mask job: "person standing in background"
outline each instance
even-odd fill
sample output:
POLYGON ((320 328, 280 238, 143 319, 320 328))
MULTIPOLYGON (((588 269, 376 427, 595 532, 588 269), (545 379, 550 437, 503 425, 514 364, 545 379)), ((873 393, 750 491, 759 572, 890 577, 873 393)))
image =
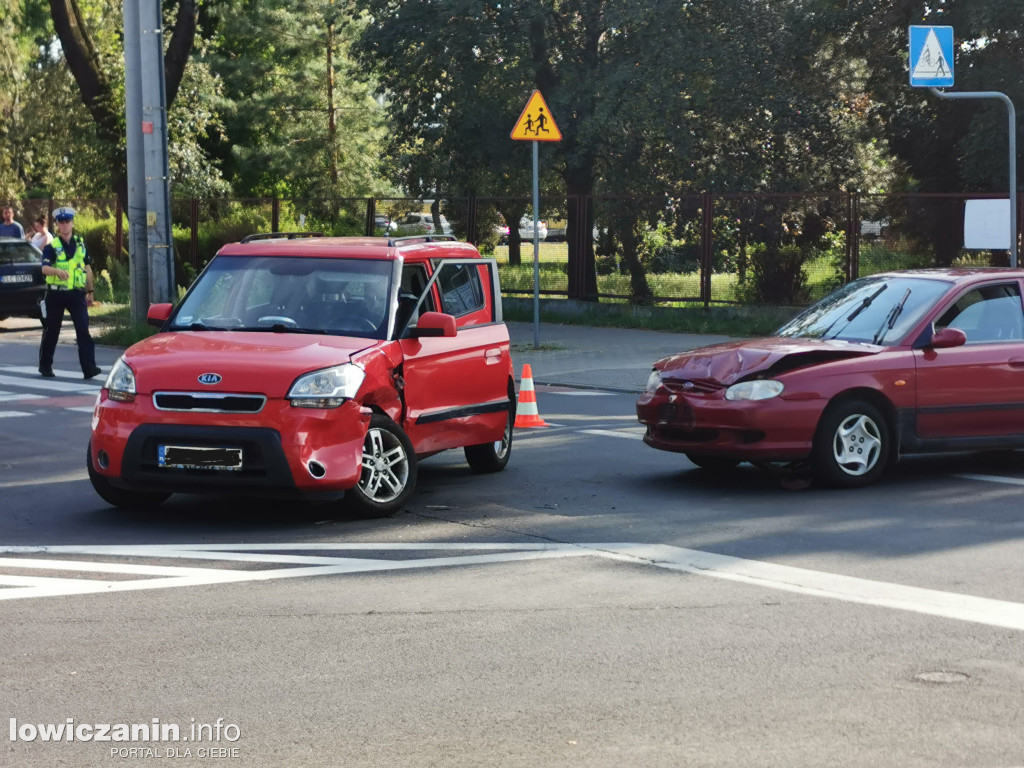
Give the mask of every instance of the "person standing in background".
POLYGON ((0 221, 0 237, 12 237, 20 239, 25 239, 25 234, 24 229, 20 223, 14 220, 14 211, 12 205, 4 205, 0 211, 0 217, 2 217, 2 221, 0 221))
POLYGON ((53 213, 58 235, 44 249, 42 255, 42 271, 47 283, 45 302, 45 325, 39 353, 39 371, 43 378, 54 378, 53 360, 65 311, 70 312, 75 329, 79 359, 84 379, 91 379, 102 372, 95 362, 95 346, 89 331, 88 307, 93 304, 94 282, 90 259, 83 238, 73 233, 75 210, 70 207, 60 207, 53 213))
POLYGON ((25 236, 30 243, 40 251, 52 242, 53 236, 47 228, 45 214, 35 219, 32 225, 32 231, 25 236))

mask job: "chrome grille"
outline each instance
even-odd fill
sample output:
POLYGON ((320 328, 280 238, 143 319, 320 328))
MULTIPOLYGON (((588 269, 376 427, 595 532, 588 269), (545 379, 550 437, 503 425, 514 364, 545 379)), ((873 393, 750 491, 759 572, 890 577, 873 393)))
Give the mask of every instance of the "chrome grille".
POLYGON ((227 393, 195 392, 156 392, 154 396, 154 405, 158 410, 169 411, 235 413, 258 413, 263 409, 267 398, 262 395, 227 393))

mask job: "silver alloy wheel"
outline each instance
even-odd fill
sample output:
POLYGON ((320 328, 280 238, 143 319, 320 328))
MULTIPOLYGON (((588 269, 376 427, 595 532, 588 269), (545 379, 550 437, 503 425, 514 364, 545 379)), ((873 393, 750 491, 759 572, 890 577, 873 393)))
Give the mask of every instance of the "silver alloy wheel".
POLYGON ((878 424, 867 415, 854 413, 842 421, 836 430, 833 440, 833 453, 836 464, 844 473, 853 476, 861 476, 871 471, 876 465, 882 453, 882 436, 878 424))
POLYGON ((404 491, 409 481, 410 468, 409 460, 404 447, 397 436, 387 430, 372 427, 367 433, 363 448, 362 459, 363 470, 358 485, 363 494, 370 500, 380 503, 386 503, 394 500, 404 491))
POLYGON ((503 459, 510 449, 511 443, 513 424, 513 420, 510 411, 510 414, 506 421, 505 429, 501 440, 494 442, 493 446, 495 455, 499 460, 503 459))

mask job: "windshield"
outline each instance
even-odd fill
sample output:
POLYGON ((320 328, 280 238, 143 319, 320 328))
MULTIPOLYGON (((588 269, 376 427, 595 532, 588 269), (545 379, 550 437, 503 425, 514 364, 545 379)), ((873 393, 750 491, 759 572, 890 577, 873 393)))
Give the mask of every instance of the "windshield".
POLYGON ((333 334, 383 339, 387 334, 393 267, 392 261, 379 260, 260 256, 218 256, 210 263, 177 309, 170 326, 172 330, 216 331, 221 330, 333 334))
POLYGON ((912 277, 879 275, 856 280, 839 289, 806 310, 776 331, 775 335, 783 337, 833 339, 874 344, 897 343, 935 302, 948 291, 950 283, 940 280, 912 277))

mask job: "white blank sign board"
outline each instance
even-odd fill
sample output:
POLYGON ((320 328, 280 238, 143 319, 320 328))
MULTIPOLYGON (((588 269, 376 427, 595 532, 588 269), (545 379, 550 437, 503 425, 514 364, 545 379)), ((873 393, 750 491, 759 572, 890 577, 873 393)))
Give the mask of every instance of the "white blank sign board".
POLYGON ((1005 199, 966 200, 964 219, 964 249, 1009 249, 1011 240, 1010 229, 1010 201, 1005 199))

